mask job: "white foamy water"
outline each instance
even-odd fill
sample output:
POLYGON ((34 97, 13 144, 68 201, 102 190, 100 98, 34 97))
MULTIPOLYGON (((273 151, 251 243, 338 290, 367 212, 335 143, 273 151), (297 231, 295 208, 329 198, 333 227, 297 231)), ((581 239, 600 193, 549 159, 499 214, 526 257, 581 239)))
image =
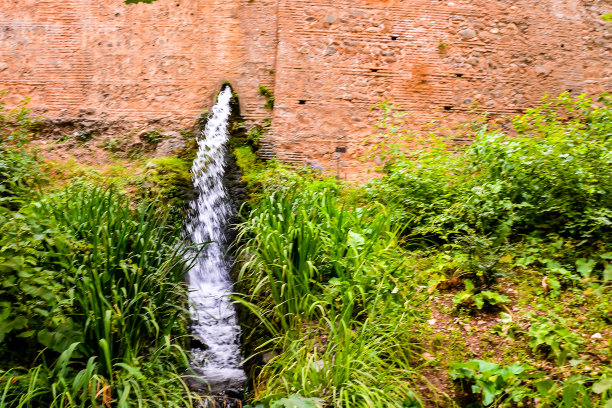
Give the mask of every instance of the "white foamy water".
POLYGON ((193 268, 189 271, 190 299, 193 306, 192 315, 192 333, 205 347, 192 349, 192 369, 207 382, 211 394, 233 394, 241 392, 246 376, 240 365, 241 361, 240 338, 241 333, 235 310, 229 298, 232 288, 230 273, 230 260, 224 255, 227 242, 226 232, 232 212, 227 193, 223 185, 226 150, 225 145, 229 137, 227 127, 231 111, 230 102, 232 95, 230 87, 226 86, 219 95, 204 131, 198 141, 199 149, 192 168, 193 180, 197 198, 190 203, 190 214, 186 224, 186 231, 193 243, 200 244, 208 242, 193 268))

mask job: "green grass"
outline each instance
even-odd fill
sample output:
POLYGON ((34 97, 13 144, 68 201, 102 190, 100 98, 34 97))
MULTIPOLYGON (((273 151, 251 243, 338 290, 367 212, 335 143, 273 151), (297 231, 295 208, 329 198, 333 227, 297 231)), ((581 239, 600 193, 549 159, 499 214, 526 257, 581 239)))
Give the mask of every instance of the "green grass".
POLYGON ((612 175, 611 115, 609 97, 604 94, 598 104, 585 97, 573 99, 564 94, 515 119, 516 134, 511 136, 475 120, 467 129, 475 140, 469 147, 450 147, 450 137, 432 132, 425 140, 397 126, 397 116, 386 117, 379 126, 382 142, 372 149, 383 163, 383 177, 363 187, 346 186, 303 169, 290 169, 277 163, 260 164, 247 148, 237 148, 237 156, 253 195, 243 212, 243 223, 239 225, 238 303, 242 309, 251 383, 248 396, 252 406, 395 407, 445 406, 608 407, 612 402, 612 373, 607 364, 612 356, 609 343, 612 267, 610 242, 612 175))
MULTIPOLYGON (((39 189, 45 175, 37 157, 22 148, 35 131, 24 104, 14 111, 0 113, 0 268, 0 407, 179 407, 197 406, 200 398, 189 391, 183 379, 188 366, 188 354, 185 348, 188 338, 187 287, 183 279, 195 252, 183 243, 180 226, 169 220, 167 207, 156 201, 153 193, 145 200, 136 200, 118 189, 82 179, 61 190, 51 184, 39 189)), ((175 171, 189 172, 171 159, 158 159, 155 163, 157 187, 162 195, 166 176, 175 171)))

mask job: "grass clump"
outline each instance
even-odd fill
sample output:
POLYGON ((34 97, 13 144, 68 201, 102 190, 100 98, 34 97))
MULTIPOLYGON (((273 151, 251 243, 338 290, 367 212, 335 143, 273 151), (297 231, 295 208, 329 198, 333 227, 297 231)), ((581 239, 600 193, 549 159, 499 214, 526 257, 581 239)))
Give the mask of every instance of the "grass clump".
POLYGON ((608 94, 597 100, 563 94, 514 119, 514 132, 505 132, 480 119, 468 123, 464 130, 473 142, 467 146, 454 146, 452 134, 437 128, 424 135, 408 131, 387 104, 374 150, 383 176, 365 186, 346 186, 303 169, 291 169, 274 162, 263 165, 246 147, 236 152, 253 195, 239 228, 239 302, 249 317, 244 325, 252 381, 249 395, 253 406, 270 407, 294 397, 306 406, 362 407, 463 406, 603 407, 612 403, 609 333, 611 260, 612 190, 612 113, 608 94))
POLYGON ((188 359, 186 350, 188 314, 185 272, 190 266, 193 251, 183 244, 180 228, 169 221, 167 211, 149 199, 134 203, 133 198, 115 188, 84 181, 73 183, 61 191, 48 186, 43 190, 37 188, 45 177, 37 158, 25 149, 34 125, 24 104, 15 110, 1 113, 0 140, 1 197, 0 208, 0 407, 181 407, 196 406, 198 398, 190 392, 183 381, 188 359))

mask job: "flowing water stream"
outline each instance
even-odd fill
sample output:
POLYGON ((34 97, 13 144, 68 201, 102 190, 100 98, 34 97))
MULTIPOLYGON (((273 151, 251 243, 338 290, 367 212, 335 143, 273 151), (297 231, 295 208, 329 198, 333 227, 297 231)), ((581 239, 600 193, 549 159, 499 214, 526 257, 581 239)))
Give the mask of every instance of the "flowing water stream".
POLYGON ((192 369, 206 382, 210 395, 240 395, 246 378, 240 364, 242 359, 240 344, 241 333, 236 313, 229 297, 233 285, 230 275, 231 261, 226 254, 228 224, 232 213, 228 195, 223 183, 223 178, 225 169, 226 143, 229 137, 227 126, 231 110, 230 103, 232 92, 230 87, 226 85, 220 94, 205 128, 198 140, 199 151, 192 167, 193 179, 197 197, 190 204, 189 215, 186 225, 186 231, 193 243, 200 244, 207 243, 193 268, 189 271, 190 299, 193 306, 192 315, 192 331, 198 345, 192 349, 192 369))

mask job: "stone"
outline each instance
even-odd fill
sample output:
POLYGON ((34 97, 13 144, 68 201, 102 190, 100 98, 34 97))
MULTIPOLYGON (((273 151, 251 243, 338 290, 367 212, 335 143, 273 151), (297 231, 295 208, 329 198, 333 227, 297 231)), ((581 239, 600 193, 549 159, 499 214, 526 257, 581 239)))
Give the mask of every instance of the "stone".
POLYGON ((469 28, 467 29, 460 30, 458 34, 462 37, 463 40, 467 40, 474 39, 477 35, 476 31, 472 29, 469 28))
POLYGON ((476 56, 471 56, 465 61, 469 64, 473 66, 474 66, 478 65, 479 61, 479 58, 475 57, 476 56))
POLYGON ((324 51, 324 55, 328 55, 327 56, 335 54, 337 51, 336 47, 330 46, 324 51))
POLYGON ((0 72, 4 71, 5 70, 9 67, 9 64, 5 62, 0 62, 0 72))
POLYGON ((336 16, 330 14, 325 17, 324 22, 330 24, 334 23, 336 20, 336 16))
POLYGON ((535 73, 538 75, 545 76, 549 75, 551 70, 548 66, 544 65, 536 65, 534 68, 535 73))
POLYGON ((155 156, 158 157, 170 156, 185 148, 186 146, 185 140, 179 132, 167 132, 162 135, 163 139, 158 145, 155 151, 155 156))

